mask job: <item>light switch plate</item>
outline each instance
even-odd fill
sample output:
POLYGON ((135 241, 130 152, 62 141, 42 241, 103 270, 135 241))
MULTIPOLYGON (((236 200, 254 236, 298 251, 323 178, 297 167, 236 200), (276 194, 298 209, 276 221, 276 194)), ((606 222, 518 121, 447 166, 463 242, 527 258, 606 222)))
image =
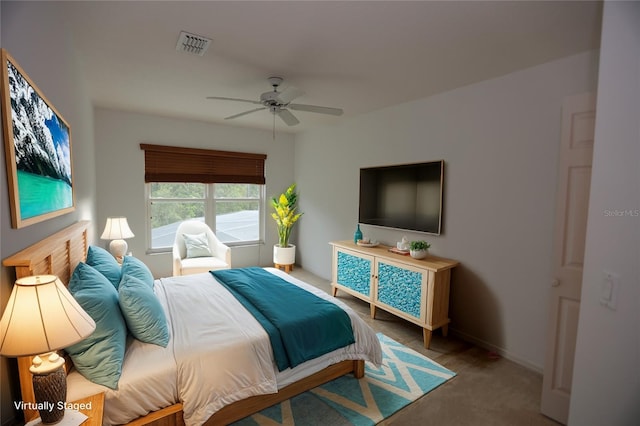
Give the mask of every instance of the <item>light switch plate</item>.
POLYGON ((600 294, 600 303, 605 306, 616 311, 619 288, 619 283, 620 279, 618 275, 608 271, 603 271, 603 280, 601 285, 600 294))

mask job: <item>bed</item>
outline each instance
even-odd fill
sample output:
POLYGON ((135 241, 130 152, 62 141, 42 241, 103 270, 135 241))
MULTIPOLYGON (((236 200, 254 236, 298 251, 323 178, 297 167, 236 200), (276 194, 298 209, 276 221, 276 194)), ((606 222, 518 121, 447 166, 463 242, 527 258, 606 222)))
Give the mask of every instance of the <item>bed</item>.
MULTIPOLYGON (((303 362, 296 366, 278 371, 267 340, 268 363, 264 359, 266 333, 249 325, 248 314, 223 287, 211 285, 217 280, 209 273, 192 276, 163 278, 155 281, 154 290, 167 313, 172 331, 171 339, 166 348, 148 344, 129 338, 120 380, 116 391, 90 382, 69 365, 67 400, 71 401, 100 392, 105 392, 105 424, 156 425, 228 424, 345 374, 353 373, 357 377, 364 376, 364 361, 381 362, 380 348, 374 332, 350 309, 323 292, 276 269, 265 268, 266 272, 291 283, 339 306, 347 313, 352 324, 355 343, 303 362), (228 352, 226 359, 232 360, 230 370, 242 362, 236 354, 245 354, 250 359, 255 351, 263 366, 255 372, 257 386, 248 392, 235 392, 218 396, 211 392, 195 392, 188 387, 200 389, 203 372, 219 370, 209 366, 224 363, 224 351, 228 352), (176 294, 192 294, 193 300, 186 299, 179 303, 188 304, 198 299, 220 298, 222 304, 208 309, 227 311, 231 319, 221 326, 218 317, 209 319, 198 325, 200 334, 190 341, 186 340, 194 320, 175 314, 176 294), (214 323, 216 329, 230 328, 232 334, 243 333, 257 338, 251 350, 239 350, 226 338, 214 333, 208 333, 214 323), (192 347, 206 341, 217 348, 217 352, 201 356, 189 356, 192 347)), ((67 284, 76 266, 86 259, 88 221, 81 221, 4 260, 3 265, 15 268, 16 278, 32 275, 54 274, 67 284)), ((25 402, 34 401, 29 369, 31 357, 18 358, 22 397, 25 402)), ((37 412, 26 410, 25 421, 37 418, 37 412)), ((241 369, 244 381, 247 370, 241 369)))

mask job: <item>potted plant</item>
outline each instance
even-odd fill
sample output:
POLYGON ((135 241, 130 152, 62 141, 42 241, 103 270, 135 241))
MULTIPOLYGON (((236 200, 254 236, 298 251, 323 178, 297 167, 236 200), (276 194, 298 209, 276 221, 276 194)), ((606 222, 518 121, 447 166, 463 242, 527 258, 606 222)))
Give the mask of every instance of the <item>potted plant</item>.
POLYGON ((274 264, 279 265, 291 265, 295 263, 295 245, 289 244, 289 240, 291 232, 293 226, 303 214, 296 212, 297 208, 297 201, 296 184, 294 183, 287 188, 287 190, 278 197, 273 197, 271 203, 274 210, 272 217, 276 222, 278 234, 278 244, 274 246, 273 257, 274 264))
POLYGON ((420 241, 412 241, 410 244, 410 256, 416 259, 422 259, 426 257, 429 249, 431 245, 425 241, 420 241))

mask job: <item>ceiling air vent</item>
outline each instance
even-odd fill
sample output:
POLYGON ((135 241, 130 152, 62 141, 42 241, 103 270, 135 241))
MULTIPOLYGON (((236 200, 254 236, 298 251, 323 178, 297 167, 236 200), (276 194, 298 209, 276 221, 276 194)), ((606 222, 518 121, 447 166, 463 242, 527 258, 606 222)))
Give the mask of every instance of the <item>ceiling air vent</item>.
POLYGON ((183 31, 182 31, 179 36, 175 50, 195 54, 202 57, 209 46, 212 40, 205 37, 183 31))

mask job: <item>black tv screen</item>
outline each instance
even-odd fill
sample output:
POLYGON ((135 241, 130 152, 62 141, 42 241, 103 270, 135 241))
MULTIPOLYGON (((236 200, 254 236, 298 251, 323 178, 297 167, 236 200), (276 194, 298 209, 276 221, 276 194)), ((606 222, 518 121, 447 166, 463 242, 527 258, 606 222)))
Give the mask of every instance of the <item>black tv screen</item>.
POLYGON ((441 233, 444 166, 444 160, 431 162, 367 168, 360 168, 359 222, 365 224, 423 232, 437 235, 441 233))

